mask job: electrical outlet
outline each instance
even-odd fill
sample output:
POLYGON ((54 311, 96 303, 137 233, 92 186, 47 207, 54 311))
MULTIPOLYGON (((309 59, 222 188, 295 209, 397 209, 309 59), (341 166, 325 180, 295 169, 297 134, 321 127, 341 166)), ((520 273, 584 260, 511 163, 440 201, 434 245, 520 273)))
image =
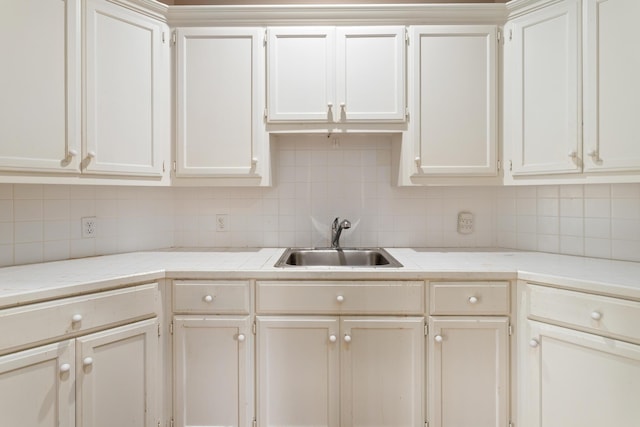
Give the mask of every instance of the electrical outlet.
POLYGON ((465 211, 463 212, 459 212, 458 217, 458 224, 457 229, 458 233, 463 234, 470 234, 474 232, 473 225, 474 221, 473 220, 473 213, 465 211))
POLYGON ((97 222, 96 217, 81 217, 82 237, 85 238, 94 238, 96 233, 97 226, 97 222))
POLYGON ((219 232, 226 232, 228 227, 228 223, 227 214, 217 214, 216 217, 216 231, 219 232))

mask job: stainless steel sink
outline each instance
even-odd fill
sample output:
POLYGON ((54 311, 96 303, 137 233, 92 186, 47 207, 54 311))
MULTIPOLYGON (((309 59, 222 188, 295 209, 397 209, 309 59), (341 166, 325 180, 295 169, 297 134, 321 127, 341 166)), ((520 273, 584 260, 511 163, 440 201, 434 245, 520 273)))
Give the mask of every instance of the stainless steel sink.
POLYGON ((294 267, 315 266, 338 267, 372 267, 376 268, 381 267, 396 268, 403 266, 385 250, 380 248, 288 248, 283 254, 275 265, 275 267, 294 267))

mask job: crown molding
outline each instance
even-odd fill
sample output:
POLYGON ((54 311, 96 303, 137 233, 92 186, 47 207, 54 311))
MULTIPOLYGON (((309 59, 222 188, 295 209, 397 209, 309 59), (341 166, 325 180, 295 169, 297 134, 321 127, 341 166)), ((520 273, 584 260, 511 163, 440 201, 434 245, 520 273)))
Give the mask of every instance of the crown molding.
POLYGON ((543 8, 566 1, 567 0, 512 0, 506 4, 507 18, 510 20, 526 14, 531 13, 543 8))
POLYGON ((169 10, 172 7, 155 0, 106 0, 108 1, 154 19, 166 23, 169 10))

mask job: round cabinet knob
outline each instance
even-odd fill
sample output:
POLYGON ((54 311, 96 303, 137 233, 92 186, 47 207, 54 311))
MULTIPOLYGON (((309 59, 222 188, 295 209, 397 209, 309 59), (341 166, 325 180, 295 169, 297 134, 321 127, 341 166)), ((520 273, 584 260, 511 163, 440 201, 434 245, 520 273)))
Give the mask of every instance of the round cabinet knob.
POLYGON ((76 314, 72 316, 72 322, 76 323, 82 321, 82 317, 83 318, 81 314, 76 314))
POLYGON ((332 109, 333 107, 333 103, 331 102, 330 101, 327 105, 328 109, 332 109))
POLYGON ((573 159, 577 158, 577 151, 573 150, 568 152, 568 157, 569 157, 573 159))
POLYGON ((72 366, 68 363, 61 364, 59 369, 61 373, 65 373, 70 371, 71 367, 72 366))
POLYGON ((440 335, 436 335, 434 338, 435 341, 439 343, 443 342, 443 337, 440 335))
POLYGON ((474 296, 470 296, 472 297, 469 297, 468 302, 471 304, 476 304, 478 302, 478 298, 474 296))
POLYGON ((69 149, 68 152, 68 156, 71 157, 76 157, 78 155, 78 151, 74 149, 69 149))
POLYGON ((539 346, 539 341, 536 339, 531 339, 529 343, 530 347, 535 348, 539 346))
POLYGON ((205 302, 210 303, 212 302, 214 298, 213 297, 212 295, 206 295, 203 299, 205 302))
POLYGON ((339 295, 336 297, 336 301, 339 303, 342 303, 344 300, 345 299, 343 295, 339 295))
POLYGON ((597 311, 593 311, 590 316, 592 319, 597 321, 601 319, 602 318, 602 314, 601 313, 597 311))
POLYGON ((333 343, 334 343, 338 340, 337 339, 336 335, 333 334, 329 336, 329 341, 333 343))
POLYGON ((237 337, 237 340, 240 342, 244 342, 246 338, 247 337, 243 334, 239 334, 237 337))
POLYGON ((96 156, 96 152, 94 151, 90 151, 87 153, 87 157, 91 159, 95 158, 96 156))
POLYGON ((347 108, 346 107, 346 103, 345 102, 341 102, 340 104, 340 108, 343 109, 347 108))
POLYGON ((345 333, 344 340, 344 341, 348 343, 351 342, 352 338, 350 335, 346 334, 345 333))
POLYGON ((83 365, 86 366, 91 366, 93 363, 93 358, 91 357, 87 357, 83 359, 83 365))

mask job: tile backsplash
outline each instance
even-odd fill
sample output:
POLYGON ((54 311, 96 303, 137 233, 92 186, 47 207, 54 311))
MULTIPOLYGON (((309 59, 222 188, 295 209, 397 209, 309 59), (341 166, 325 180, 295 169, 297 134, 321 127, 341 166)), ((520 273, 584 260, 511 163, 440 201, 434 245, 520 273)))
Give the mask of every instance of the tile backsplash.
POLYGON ((331 221, 337 216, 351 220, 353 227, 342 234, 343 246, 478 247, 497 247, 640 261, 640 184, 536 186, 508 187, 421 187, 399 188, 391 185, 391 141, 386 135, 331 136, 321 135, 279 136, 274 147, 274 187, 268 188, 176 187, 172 188, 52 185, 0 184, 0 265, 4 266, 165 247, 252 247, 329 246, 331 221), (469 235, 457 234, 457 215, 461 210, 474 213, 474 232, 469 235), (82 238, 80 218, 94 215, 98 221, 95 238, 82 238), (216 231, 216 217, 220 214, 227 214, 227 231, 216 231))

